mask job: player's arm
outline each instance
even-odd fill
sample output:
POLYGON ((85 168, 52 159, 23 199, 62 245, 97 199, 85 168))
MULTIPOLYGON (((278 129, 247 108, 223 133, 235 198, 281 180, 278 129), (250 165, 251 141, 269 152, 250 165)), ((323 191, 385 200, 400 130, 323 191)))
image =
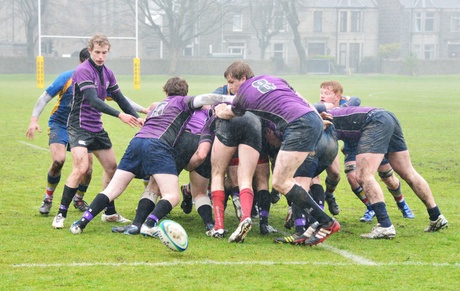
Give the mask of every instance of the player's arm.
POLYGON ((34 136, 35 130, 39 131, 40 133, 42 132, 38 123, 39 117, 43 111, 46 105, 53 97, 54 96, 50 96, 46 90, 38 99, 33 109, 32 115, 30 121, 27 132, 26 133, 26 137, 31 140, 33 140, 34 136))
POLYGON ((347 102, 343 103, 345 104, 340 105, 340 107, 359 106, 360 106, 361 102, 361 100, 360 98, 355 96, 350 96, 352 97, 347 96, 347 102))
POLYGON ((195 96, 192 102, 192 106, 195 108, 200 108, 204 105, 213 105, 218 103, 222 103, 226 102, 231 103, 234 97, 233 95, 227 95, 208 93, 210 94, 203 94, 195 96))
POLYGON ((205 160, 211 149, 211 142, 207 141, 204 141, 199 144, 197 149, 193 156, 190 158, 189 162, 185 168, 188 172, 192 171, 202 164, 205 160))
POLYGON ((147 114, 149 112, 148 108, 145 108, 129 98, 125 96, 124 96, 134 110, 139 113, 147 114))
MULTIPOLYGON (((97 97, 97 91, 93 88, 87 88, 84 92, 85 97, 88 101, 90 105, 99 111, 106 114, 119 118, 123 122, 130 125, 132 127, 136 126, 140 126, 144 123, 138 120, 139 117, 135 111, 130 107, 132 112, 133 111, 135 115, 132 115, 121 112, 109 106, 97 97)), ((117 97, 114 96, 117 94, 112 94, 113 100, 117 102, 122 110, 123 110, 122 106, 117 101, 117 97)), ((129 107, 129 103, 125 100, 129 107)))

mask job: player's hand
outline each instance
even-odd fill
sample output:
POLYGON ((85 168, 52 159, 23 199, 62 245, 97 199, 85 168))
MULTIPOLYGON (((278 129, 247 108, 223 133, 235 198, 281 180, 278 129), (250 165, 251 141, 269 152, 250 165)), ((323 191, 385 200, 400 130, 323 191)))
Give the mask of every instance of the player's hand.
POLYGON ((38 123, 38 121, 32 120, 31 121, 29 125, 28 130, 26 132, 26 136, 29 140, 33 140, 34 139, 34 135, 35 131, 36 130, 41 133, 42 132, 38 123))
POLYGON ((332 124, 332 122, 328 120, 323 120, 323 130, 326 130, 327 127, 332 124))
POLYGON ((321 112, 320 115, 323 120, 331 120, 333 119, 332 114, 325 112, 321 112))
POLYGON ((214 113, 216 117, 223 119, 231 119, 231 117, 228 113, 228 109, 227 111, 228 105, 225 103, 220 103, 214 107, 214 113))
POLYGON ((145 122, 145 119, 140 117, 138 118, 137 119, 137 120, 140 125, 141 128, 144 124, 145 122))
POLYGON ((136 117, 122 112, 122 113, 118 114, 120 115, 118 116, 121 121, 131 126, 132 128, 137 127, 141 127, 143 123, 144 122, 140 122, 136 117))

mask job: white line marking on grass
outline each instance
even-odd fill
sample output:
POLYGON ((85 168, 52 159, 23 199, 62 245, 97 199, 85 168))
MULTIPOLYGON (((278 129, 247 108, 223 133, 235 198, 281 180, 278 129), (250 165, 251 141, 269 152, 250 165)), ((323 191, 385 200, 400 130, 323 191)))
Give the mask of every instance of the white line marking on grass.
POLYGON ((18 141, 18 142, 31 147, 37 149, 46 151, 50 151, 49 150, 48 148, 44 148, 39 146, 37 146, 33 144, 22 141, 18 141))
POLYGON ((363 257, 353 254, 347 251, 338 249, 328 245, 322 244, 321 246, 333 252, 338 254, 355 262, 360 265, 378 265, 378 263, 376 263, 363 257))
MULTIPOLYGON (((202 261, 187 261, 153 262, 122 262, 118 263, 114 262, 97 262, 91 263, 87 262, 75 263, 37 264, 32 263, 28 264, 13 264, 12 268, 38 268, 59 267, 57 268, 66 267, 86 267, 107 266, 111 267, 126 266, 150 266, 154 267, 173 266, 200 265, 223 265, 227 266, 232 265, 260 265, 264 266, 269 265, 316 265, 339 266, 346 266, 361 265, 363 264, 358 262, 352 263, 326 262, 317 262, 301 261, 297 262, 275 261, 238 261, 234 262, 230 261, 220 261, 204 260, 202 261)), ((436 263, 414 262, 401 262, 375 263, 366 265, 370 266, 374 266, 378 267, 383 266, 417 266, 440 267, 460 267, 460 263, 436 263)))

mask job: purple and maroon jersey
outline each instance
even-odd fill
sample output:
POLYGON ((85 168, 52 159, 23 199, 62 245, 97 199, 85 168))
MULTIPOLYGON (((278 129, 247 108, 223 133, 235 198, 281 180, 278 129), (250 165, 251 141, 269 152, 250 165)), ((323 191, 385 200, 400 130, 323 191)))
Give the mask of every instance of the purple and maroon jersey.
POLYGON ((90 105, 84 94, 84 91, 89 88, 93 88, 96 90, 98 98, 104 102, 108 93, 117 92, 119 88, 113 72, 104 65, 101 67, 97 68, 88 60, 86 60, 77 67, 74 72, 72 77, 73 85, 73 96, 71 112, 69 116, 68 125, 77 128, 81 128, 93 132, 99 132, 103 129, 101 117, 102 113, 90 105))
POLYGON ((351 106, 349 107, 337 107, 328 111, 333 117, 332 121, 335 127, 337 134, 337 138, 344 141, 349 142, 357 142, 361 135, 361 131, 366 122, 369 112, 380 109, 372 107, 351 106))
POLYGON ((135 136, 141 138, 153 138, 163 140, 172 147, 175 143, 194 110, 193 103, 194 96, 169 96, 157 105, 154 109, 150 111, 143 126, 135 136))
POLYGON ((263 75, 248 79, 240 87, 237 94, 232 103, 232 110, 235 115, 242 116, 246 110, 250 111, 263 119, 273 122, 282 132, 288 124, 301 116, 314 110, 309 107, 304 99, 297 95, 285 80, 277 77, 267 75, 263 75))
POLYGON ((200 134, 207 119, 209 110, 205 109, 201 109, 194 112, 190 118, 187 122, 184 128, 184 130, 188 130, 190 133, 198 135, 200 134))
POLYGON ((212 114, 212 110, 210 114, 210 115, 206 121, 201 132, 199 144, 203 142, 207 142, 212 144, 215 136, 216 127, 215 126, 216 117, 212 114))

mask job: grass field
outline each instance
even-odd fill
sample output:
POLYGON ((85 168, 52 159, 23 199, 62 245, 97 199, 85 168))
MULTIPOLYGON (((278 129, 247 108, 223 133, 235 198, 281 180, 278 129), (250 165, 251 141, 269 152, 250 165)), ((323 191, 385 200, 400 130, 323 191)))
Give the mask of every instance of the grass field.
MULTIPOLYGON (((41 216, 38 211, 43 196, 50 156, 47 146, 47 121, 52 105, 48 105, 41 117, 40 124, 43 131, 32 141, 26 140, 25 135, 34 103, 43 90, 36 88, 34 75, 0 75, 0 131, 1 148, 0 183, 2 191, 0 198, 0 290, 36 290, 61 288, 79 290, 86 288, 101 290, 381 290, 460 290, 460 235, 458 231, 460 196, 460 115, 459 76, 432 76, 414 77, 390 76, 285 76, 291 85, 310 101, 318 100, 320 83, 327 79, 338 79, 344 86, 346 95, 355 95, 361 97, 363 105, 383 107, 395 113, 402 124, 414 166, 430 184, 437 203, 449 222, 449 228, 437 233, 423 233, 429 222, 425 207, 403 182, 403 192, 416 217, 412 220, 404 219, 387 191, 387 206, 398 236, 393 240, 362 240, 358 235, 369 232, 376 222, 370 224, 358 222, 365 208, 352 193, 344 176, 335 193, 342 212, 336 217, 342 226, 342 230, 317 247, 279 245, 272 243, 274 235, 260 236, 257 223, 243 244, 230 244, 225 240, 212 239, 205 236, 201 220, 195 210, 189 215, 183 214, 179 206, 169 216, 183 225, 188 232, 190 241, 189 249, 183 253, 172 252, 155 239, 114 234, 109 231, 113 225, 103 224, 98 217, 87 227, 82 235, 72 235, 69 231, 70 224, 82 214, 70 208, 65 230, 55 230, 51 226, 71 164, 69 154, 50 217, 41 216)), ((163 98, 162 87, 168 76, 143 76, 141 90, 134 91, 131 76, 121 76, 118 80, 124 93, 144 106, 163 98)), ((115 118, 104 116, 105 127, 111 137, 119 160, 135 131, 115 118)), ((138 199, 144 185, 136 179, 117 201, 117 210, 126 217, 133 218, 138 199)), ((209 92, 224 83, 223 76, 185 76, 190 86, 190 95, 209 92)), ((286 202, 284 198, 272 207, 270 223, 284 235, 291 232, 282 226, 286 212, 286 202)), ((86 199, 89 203, 101 189, 101 167, 95 161, 94 175, 86 199)), ((226 227, 232 231, 238 224, 231 206, 227 211, 226 227)), ((57 76, 46 76, 45 87, 57 76)), ((182 173, 180 182, 187 183, 187 175, 182 173)))

